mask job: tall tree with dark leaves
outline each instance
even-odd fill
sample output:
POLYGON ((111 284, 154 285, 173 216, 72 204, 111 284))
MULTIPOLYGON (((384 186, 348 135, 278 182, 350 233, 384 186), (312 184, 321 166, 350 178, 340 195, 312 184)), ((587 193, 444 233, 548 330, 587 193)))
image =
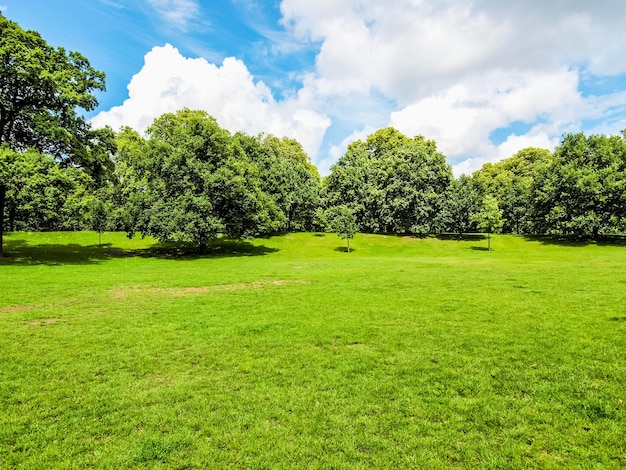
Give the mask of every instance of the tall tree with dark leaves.
POLYGON ((351 209, 357 218, 360 230, 378 233, 388 232, 425 234, 434 231, 438 213, 443 209, 444 195, 452 179, 452 172, 443 155, 437 150, 435 142, 427 140, 420 135, 411 139, 392 127, 377 130, 364 141, 351 143, 346 153, 333 167, 325 185, 326 201, 327 206, 346 205, 351 209))
MULTIPOLYGON (((50 46, 37 32, 22 29, 19 25, 0 14, 0 144, 17 151, 33 148, 53 156, 62 164, 83 167, 96 181, 101 180, 112 167, 110 156, 112 150, 113 134, 110 129, 94 130, 78 112, 79 108, 91 112, 98 104, 94 92, 105 89, 105 73, 95 70, 81 53, 50 46)), ((4 225, 4 214, 0 212, 0 225, 4 225)), ((6 187, 6 181, 2 180, 0 187, 6 187)))
POLYGON ((261 190, 258 169, 239 146, 235 144, 229 132, 219 126, 215 119, 203 111, 184 109, 176 113, 167 113, 156 119, 147 132, 146 141, 130 129, 120 132, 118 161, 126 166, 126 170, 120 174, 130 221, 129 234, 138 231, 144 235, 151 235, 161 241, 181 242, 193 244, 203 251, 210 240, 222 235, 236 238, 252 236, 277 229, 271 198, 261 190))
POLYGON ((593 135, 589 136, 579 133, 566 135, 561 144, 556 150, 552 163, 544 169, 537 178, 533 187, 533 196, 532 218, 538 233, 597 238, 601 235, 608 235, 625 232, 626 226, 626 215, 624 207, 626 200, 626 135, 609 136, 605 135, 593 135))

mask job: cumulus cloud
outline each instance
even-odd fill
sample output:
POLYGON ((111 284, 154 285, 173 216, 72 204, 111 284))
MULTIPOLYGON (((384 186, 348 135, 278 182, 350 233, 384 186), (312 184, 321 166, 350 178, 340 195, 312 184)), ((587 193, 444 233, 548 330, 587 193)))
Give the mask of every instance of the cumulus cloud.
POLYGON ((298 95, 277 103, 270 90, 262 81, 256 82, 243 62, 234 58, 226 58, 220 66, 213 64, 202 58, 189 59, 183 56, 170 44, 160 47, 154 47, 145 57, 144 66, 132 79, 128 86, 129 98, 121 105, 100 113, 91 120, 95 128, 108 125, 115 129, 128 125, 142 133, 160 114, 174 112, 184 107, 205 110, 215 117, 220 125, 234 132, 241 131, 253 134, 264 132, 296 138, 310 155, 316 155, 330 121, 325 115, 306 107, 306 99, 298 95))
POLYGON ((463 170, 475 169, 486 162, 498 160, 512 155, 525 146, 554 146, 554 135, 560 135, 576 117, 577 110, 585 105, 578 89, 578 76, 575 71, 561 70, 551 73, 528 72, 522 75, 496 72, 485 77, 481 80, 471 80, 449 88, 441 93, 418 101, 391 115, 391 124, 409 135, 423 134, 439 143, 440 150, 454 162, 464 157, 473 157, 469 166, 467 162, 462 165, 463 170), (535 126, 524 136, 509 135, 505 142, 496 147, 489 137, 494 130, 507 127, 518 122, 531 124, 538 121, 550 123, 535 126))
MULTIPOLYGON (((321 45, 316 60, 317 90, 330 96, 358 92, 366 99, 376 89, 398 104, 388 122, 410 135, 421 134, 436 140, 458 169, 474 170, 482 163, 508 157, 525 145, 555 146, 563 132, 579 129, 585 119, 603 114, 626 103, 618 93, 604 100, 580 95, 579 86, 580 74, 605 75, 626 73, 626 64, 621 57, 626 43, 626 35, 620 19, 626 14, 626 3, 603 0, 591 4, 583 1, 563 2, 478 0, 472 2, 397 0, 382 2, 355 0, 320 0, 313 4, 307 0, 282 0, 283 25, 301 40, 318 41, 321 45), (530 131, 523 135, 510 134, 500 145, 493 145, 489 135, 495 130, 507 127, 516 121, 530 124, 530 131)), ((624 121, 613 118, 614 126, 624 121)))
MULTIPOLYGON (((187 107, 204 109, 216 117, 224 128, 252 133, 264 131, 299 139, 324 175, 344 151, 349 142, 385 125, 392 125, 409 135, 420 134, 435 140, 458 172, 471 172, 484 163, 508 157, 525 146, 554 147, 564 132, 577 131, 592 120, 594 132, 615 132, 626 125, 626 89, 598 95, 581 91, 585 80, 626 73, 623 51, 626 47, 626 33, 621 21, 626 15, 626 2, 572 0, 567 2, 479 0, 461 2, 450 0, 281 0, 282 30, 266 36, 279 38, 271 49, 275 54, 300 54, 302 44, 315 49, 315 62, 306 72, 290 71, 300 76, 299 89, 278 91, 283 98, 278 99, 262 81, 255 80, 243 61, 228 57, 219 66, 204 59, 186 59, 173 46, 156 47, 145 56, 145 65, 129 83, 129 98, 123 104, 97 116, 93 121, 95 125, 130 125, 142 131, 161 113, 187 107), (496 142, 492 137, 496 130, 506 130, 496 142), (513 126, 522 122, 522 130, 513 126), (284 47, 290 42, 298 47, 284 47)), ((197 0, 147 0, 172 24, 186 25, 198 11, 197 0)))

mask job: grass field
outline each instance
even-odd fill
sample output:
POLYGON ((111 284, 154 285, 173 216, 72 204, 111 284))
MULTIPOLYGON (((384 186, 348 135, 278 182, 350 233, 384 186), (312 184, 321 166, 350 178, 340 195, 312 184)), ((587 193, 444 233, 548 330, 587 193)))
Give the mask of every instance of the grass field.
POLYGON ((205 256, 177 256, 144 240, 106 233, 101 247, 96 233, 11 234, 4 238, 9 257, 0 260, 0 468, 336 468, 625 468, 626 456, 626 246, 558 243, 512 236, 494 236, 492 253, 485 251, 486 240, 451 241, 357 234, 348 255, 335 235, 296 234, 218 246, 205 256))

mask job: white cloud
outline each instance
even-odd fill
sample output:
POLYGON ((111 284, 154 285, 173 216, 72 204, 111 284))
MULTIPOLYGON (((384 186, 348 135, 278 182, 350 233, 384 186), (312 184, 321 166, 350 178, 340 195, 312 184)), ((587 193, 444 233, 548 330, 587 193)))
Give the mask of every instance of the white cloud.
POLYGON ((125 125, 142 132, 160 115, 167 112, 174 112, 184 107, 205 110, 217 119, 219 124, 233 132, 242 131, 252 134, 266 132, 297 139, 311 156, 316 155, 326 130, 331 124, 327 116, 307 107, 306 99, 299 95, 279 103, 274 99, 270 90, 263 82, 255 82, 244 63, 234 58, 226 58, 220 67, 201 58, 193 59, 185 58, 171 45, 153 48, 145 57, 144 66, 133 78, 128 86, 129 98, 121 105, 100 113, 91 120, 95 127, 109 125, 116 130, 125 125))
POLYGON ((483 163, 509 157, 525 146, 541 146, 548 145, 551 150, 555 145, 554 135, 560 136, 576 118, 577 110, 585 106, 578 90, 578 76, 576 72, 565 70, 558 70, 552 73, 528 72, 522 75, 498 72, 486 75, 480 80, 471 80, 452 87, 440 93, 415 102, 391 115, 391 124, 408 135, 422 134, 438 142, 439 149, 453 161, 469 156, 473 157, 471 163, 462 164, 464 171, 474 171, 483 163), (494 145, 489 138, 492 131, 520 122, 531 124, 538 121, 550 123, 535 126, 524 136, 511 135, 499 146, 494 145))
MULTIPOLYGON (((454 162, 474 156, 463 167, 474 169, 483 162, 508 157, 523 145, 555 146, 563 132, 579 129, 585 119, 605 115, 616 103, 582 96, 579 90, 580 71, 597 75, 626 73, 626 62, 622 59, 626 38, 621 20, 626 14, 626 2, 602 0, 593 3, 577 0, 566 3, 531 0, 523 2, 503 2, 499 0, 477 0, 470 2, 423 0, 389 0, 385 2, 362 0, 282 0, 283 23, 300 40, 318 41, 321 45, 316 60, 315 89, 318 94, 332 99, 351 93, 370 99, 371 90, 377 90, 399 105, 389 118, 390 124, 411 135, 422 134, 437 141, 441 150, 454 162), (497 147, 490 140, 491 132, 515 122, 525 122, 532 129, 524 135, 511 135, 497 147)), ((626 109, 610 121, 614 127, 622 123, 626 109)), ((329 167, 342 145, 331 147, 329 167)), ((367 127, 374 119, 360 121, 358 128, 367 127)), ((609 98, 625 103, 620 96, 614 95, 609 98)))
POLYGON ((179 29, 186 30, 189 22, 197 17, 200 11, 198 0, 148 0, 148 3, 166 22, 179 29))
MULTIPOLYGON (((626 2, 573 0, 567 2, 480 0, 465 2, 449 0, 281 0, 283 31, 263 33, 275 43, 267 49, 288 56, 308 47, 318 48, 312 72, 290 71, 302 80, 299 89, 278 91, 284 97, 278 100, 264 82, 256 80, 242 61, 228 57, 220 66, 203 59, 187 59, 171 46, 156 47, 145 56, 145 65, 129 83, 129 99, 122 105, 96 116, 93 124, 129 125, 143 131, 159 114, 187 107, 205 109, 230 131, 267 132, 298 139, 325 175, 351 141, 388 124, 410 135, 421 134, 435 141, 457 171, 475 171, 482 163, 508 157, 526 145, 554 148, 564 132, 576 131, 593 120, 594 132, 614 132, 626 126, 626 91, 596 96, 581 93, 581 77, 626 74, 623 52, 626 48, 626 34, 622 24, 626 11, 626 2), (495 130, 508 128, 519 122, 526 131, 512 131, 497 145, 490 138, 495 130)), ((199 11, 198 0, 147 0, 171 25, 187 26, 199 11)), ((293 81, 276 79, 271 86, 293 81)))

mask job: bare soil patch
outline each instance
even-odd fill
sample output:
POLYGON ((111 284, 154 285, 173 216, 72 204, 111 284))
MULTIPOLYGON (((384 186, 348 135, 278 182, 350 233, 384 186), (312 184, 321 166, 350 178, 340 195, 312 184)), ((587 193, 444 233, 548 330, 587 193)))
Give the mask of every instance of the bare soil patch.
POLYGON ((159 294, 176 297, 192 295, 197 295, 214 292, 219 292, 252 289, 258 290, 267 287, 275 286, 296 285, 306 284, 310 281, 300 280, 273 280, 271 281, 256 281, 245 283, 238 283, 222 284, 207 286, 179 287, 165 288, 127 288, 117 289, 114 293, 114 298, 123 298, 130 294, 147 293, 159 294))
POLYGON ((0 314, 4 313, 8 313, 21 311, 25 311, 30 310, 34 308, 34 306, 26 305, 22 305, 24 306, 16 306, 0 307, 0 314))
POLYGON ((60 319, 56 318, 40 318, 42 319, 37 319, 29 321, 27 325, 36 326, 43 326, 43 325, 56 323, 60 319))

